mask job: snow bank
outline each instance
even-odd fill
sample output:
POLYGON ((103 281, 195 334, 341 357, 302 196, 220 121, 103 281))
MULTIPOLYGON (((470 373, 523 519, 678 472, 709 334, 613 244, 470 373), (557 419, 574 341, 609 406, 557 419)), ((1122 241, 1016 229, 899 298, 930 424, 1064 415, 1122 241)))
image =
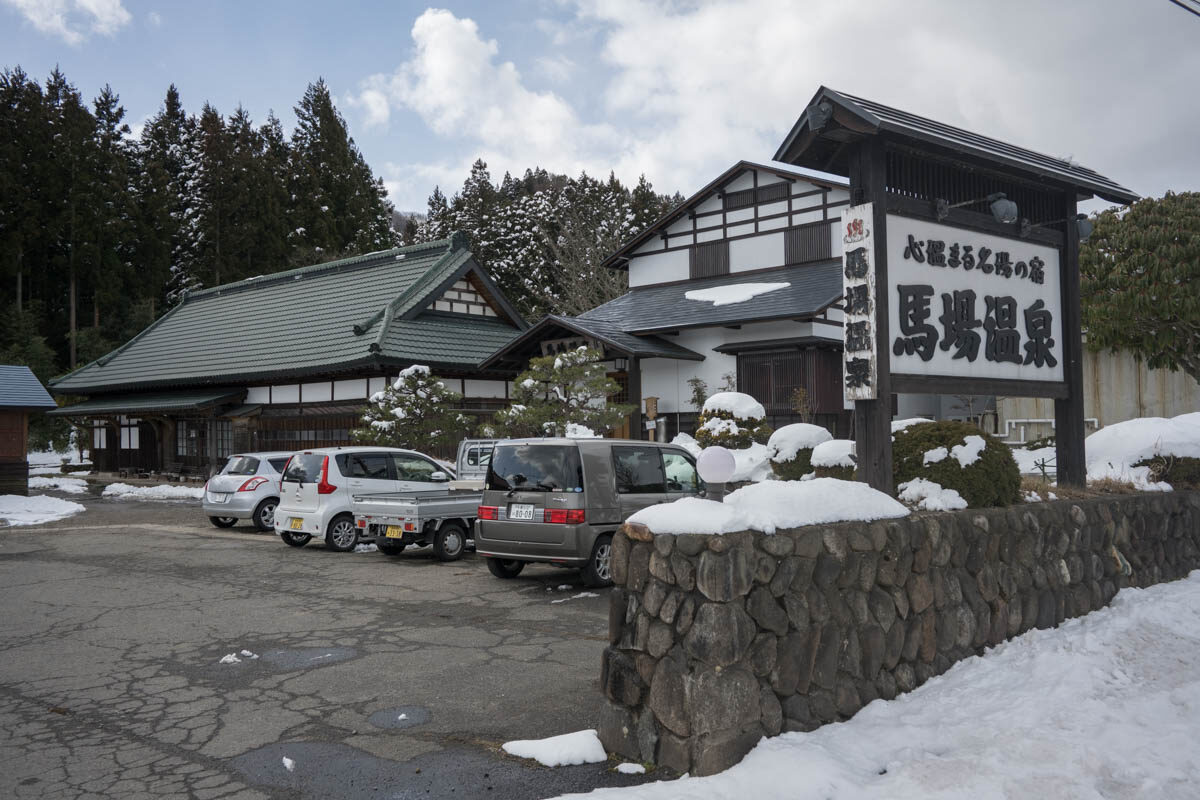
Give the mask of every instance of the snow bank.
POLYGON ((82 494, 87 492, 88 488, 87 482, 81 479, 71 478, 54 478, 33 476, 28 479, 28 485, 30 489, 54 490, 72 494, 82 494))
POLYGON ((602 762, 607 760, 607 755, 595 730, 590 729, 539 740, 519 740, 505 743, 501 746, 505 752, 518 757, 533 759, 548 767, 602 762))
POLYGON ((671 443, 682 447, 690 452, 693 456, 697 456, 702 452, 703 448, 693 437, 685 433, 678 433, 671 441, 671 443))
POLYGON ((593 795, 631 800, 714 800, 738 796, 758 800, 946 800, 966 798, 1192 798, 1200 781, 1200 765, 1195 742, 1200 715, 1200 577, 1199 570, 1186 579, 1145 589, 1123 589, 1109 607, 1065 622, 1056 629, 1035 630, 964 661, 910 693, 889 701, 873 701, 849 721, 763 740, 741 763, 719 775, 600 790, 593 795))
POLYGON ((778 429, 770 436, 767 446, 772 452, 771 460, 780 463, 791 461, 800 449, 813 449, 818 445, 833 438, 825 427, 803 423, 796 423, 783 426, 778 429))
POLYGON ((23 496, 15 495, 0 495, 0 519, 13 526, 35 525, 62 519, 85 510, 83 505, 75 502, 44 495, 23 496))
POLYGON ((773 472, 770 466, 771 449, 767 446, 753 442, 748 448, 730 450, 734 457, 735 463, 735 472, 730 482, 765 481, 773 477, 773 472))
POLYGON ((1045 447, 1032 450, 1021 448, 1013 449, 1012 454, 1022 475, 1042 475, 1042 470, 1037 464, 1044 461, 1047 474, 1052 475, 1056 474, 1056 451, 1054 447, 1045 447))
POLYGON ((644 524, 654 533, 669 534, 691 533, 721 534, 753 529, 772 535, 777 529, 846 521, 869 521, 907 516, 910 511, 896 500, 864 483, 827 478, 817 478, 807 481, 766 481, 741 488, 729 494, 722 502, 692 497, 643 509, 630 517, 628 521, 644 524))
POLYGON ((855 468, 856 464, 853 456, 855 445, 854 440, 842 440, 832 439, 821 443, 814 447, 811 462, 812 467, 824 467, 828 468, 839 467, 855 468))
POLYGON ((136 486, 118 482, 109 485, 104 488, 102 496, 119 500, 174 500, 203 499, 204 491, 203 487, 194 487, 175 485, 136 486))
POLYGON ((1146 490, 1171 490, 1168 484, 1150 482, 1150 467, 1133 467, 1136 463, 1159 456, 1200 458, 1200 411, 1169 418, 1152 417, 1135 419, 1106 426, 1085 438, 1085 449, 1089 480, 1113 479, 1132 482, 1137 487, 1146 490))
POLYGON ((789 287, 791 283, 784 282, 780 283, 743 283, 697 290, 685 291, 685 299, 701 302, 710 302, 715 306, 721 306, 745 302, 757 296, 789 287))
POLYGON ((764 407, 750 395, 737 392, 720 392, 713 395, 706 400, 702 408, 703 412, 725 411, 740 419, 755 420, 761 420, 766 416, 764 407))
POLYGON ((968 505, 966 501, 956 490, 944 488, 939 484, 920 477, 913 480, 899 484, 899 499, 903 502, 914 505, 920 509, 934 511, 944 511, 964 509, 968 505))

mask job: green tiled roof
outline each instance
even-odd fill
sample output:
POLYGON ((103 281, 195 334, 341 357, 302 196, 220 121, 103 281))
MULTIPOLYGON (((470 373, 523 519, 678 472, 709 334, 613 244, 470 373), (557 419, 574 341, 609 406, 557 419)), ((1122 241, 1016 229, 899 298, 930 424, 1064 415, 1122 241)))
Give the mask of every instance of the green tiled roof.
POLYGON ((55 408, 57 404, 27 366, 9 365, 0 365, 0 407, 21 408, 55 408))
POLYGON ((91 394, 131 388, 142 390, 175 386, 224 385, 248 381, 299 378, 422 359, 447 367, 474 369, 491 351, 526 327, 465 247, 465 238, 457 234, 447 239, 291 270, 196 292, 121 348, 51 383, 57 393, 91 394), (471 270, 512 320, 426 313, 444 287, 471 270))
POLYGON ((154 411, 175 411, 200 409, 240 398, 245 393, 244 389, 227 387, 211 390, 105 395, 50 412, 53 416, 67 416, 115 414, 136 414, 154 411))

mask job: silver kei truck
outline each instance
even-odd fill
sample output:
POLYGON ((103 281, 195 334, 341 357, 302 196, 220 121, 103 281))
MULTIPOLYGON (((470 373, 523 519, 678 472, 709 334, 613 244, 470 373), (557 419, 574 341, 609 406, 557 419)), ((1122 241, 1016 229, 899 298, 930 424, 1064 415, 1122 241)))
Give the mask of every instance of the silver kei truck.
POLYGON ((388 555, 397 555, 410 545, 421 546, 432 545, 435 556, 441 561, 453 561, 461 558, 471 534, 478 506, 482 496, 483 478, 494 440, 465 440, 459 445, 456 477, 446 488, 428 491, 357 494, 352 497, 355 524, 364 539, 374 539, 379 551, 388 555))
POLYGON ((691 453, 673 444, 631 440, 555 438, 499 441, 493 451, 475 527, 475 552, 486 557, 490 572, 500 578, 515 578, 529 561, 580 568, 585 585, 597 587, 611 584, 611 544, 613 535, 624 520, 643 507, 705 493, 691 453))

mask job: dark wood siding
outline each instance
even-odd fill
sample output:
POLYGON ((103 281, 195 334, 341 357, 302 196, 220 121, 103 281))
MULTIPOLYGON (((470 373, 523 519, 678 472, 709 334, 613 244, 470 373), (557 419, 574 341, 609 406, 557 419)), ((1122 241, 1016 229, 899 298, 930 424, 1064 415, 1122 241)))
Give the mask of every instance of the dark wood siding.
POLYGON ((726 210, 732 210, 751 206, 755 204, 756 190, 753 188, 743 190, 728 192, 723 197, 723 208, 726 210))
POLYGON ((791 183, 786 181, 776 183, 762 186, 757 189, 757 203, 768 203, 786 200, 790 195, 790 191, 791 183))
POLYGON ((721 240, 697 245, 690 250, 690 277, 694 279, 699 278, 711 277, 729 274, 729 246, 728 241, 721 240))
POLYGON ((769 422, 774 428, 802 420, 793 410, 793 394, 798 387, 806 390, 812 416, 810 421, 827 428, 836 436, 848 436, 849 416, 843 408, 841 383, 842 371, 840 353, 834 350, 810 348, 742 353, 738 355, 738 390, 751 395, 765 406, 769 422))
POLYGON ((832 241, 831 222, 818 222, 785 230, 785 263, 789 265, 818 260, 826 260, 832 257, 832 241))

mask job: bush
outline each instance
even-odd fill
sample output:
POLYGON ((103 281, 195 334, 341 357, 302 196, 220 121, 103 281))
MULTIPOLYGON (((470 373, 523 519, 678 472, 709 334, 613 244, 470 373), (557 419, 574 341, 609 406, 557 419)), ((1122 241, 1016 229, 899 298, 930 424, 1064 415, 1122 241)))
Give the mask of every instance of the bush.
POLYGON ((772 433, 767 443, 771 453, 771 467, 776 476, 784 480, 798 480, 812 471, 811 460, 813 449, 821 443, 832 439, 832 435, 823 427, 804 423, 797 423, 784 426, 772 433))
POLYGON ((1200 458, 1168 456, 1157 456, 1151 459, 1144 460, 1132 465, 1134 467, 1150 467, 1150 479, 1155 482, 1163 481, 1170 484, 1173 488, 1200 489, 1200 458))
POLYGON ((827 477, 842 480, 853 480, 856 469, 852 454, 854 450, 854 441, 831 439, 818 445, 813 449, 811 460, 815 477, 827 477))
POLYGON ((695 439, 703 447, 718 445, 731 449, 744 449, 754 443, 767 444, 773 430, 764 421, 765 409, 749 395, 735 392, 722 392, 712 396, 705 402, 699 418, 695 439))
POLYGON ((1020 501, 1020 474, 1010 449, 996 438, 965 422, 944 421, 913 426, 893 435, 893 461, 894 479, 897 486, 918 477, 940 484, 943 488, 956 490, 972 508, 1010 505, 1020 501), (969 458, 981 444, 983 448, 972 463, 969 458), (969 462, 967 466, 960 465, 959 455, 969 462))

